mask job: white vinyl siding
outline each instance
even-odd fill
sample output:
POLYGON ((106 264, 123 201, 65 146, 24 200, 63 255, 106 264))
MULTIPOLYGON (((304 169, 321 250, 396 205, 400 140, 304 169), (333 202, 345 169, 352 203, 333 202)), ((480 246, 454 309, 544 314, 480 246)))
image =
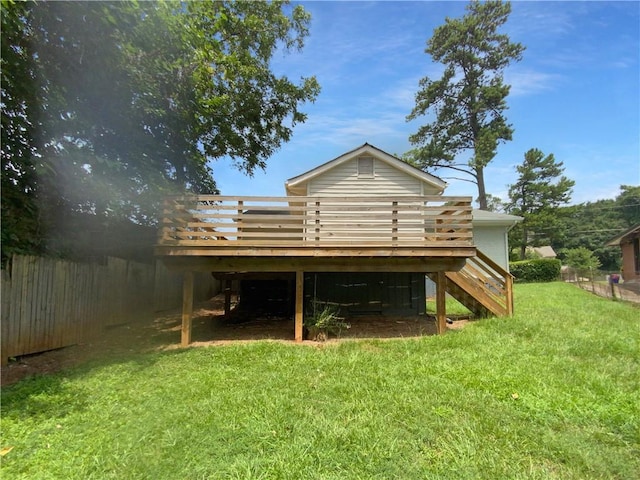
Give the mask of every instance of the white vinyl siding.
POLYGON ((482 226, 474 225, 473 232, 473 238, 475 246, 507 271, 509 270, 507 246, 506 241, 506 227, 502 226, 482 226))
POLYGON ((354 158, 310 180, 308 186, 308 195, 313 196, 387 196, 410 195, 429 195, 438 193, 436 189, 414 177, 378 159, 373 158, 373 176, 359 177, 357 158, 354 158))
MULTIPOLYGON (((475 246, 490 258, 509 272, 509 267, 507 247, 507 235, 505 226, 480 226, 474 225, 473 230, 473 238, 475 246)), ((436 293, 436 287, 434 282, 427 278, 426 281, 426 298, 434 297, 436 293)))
MULTIPOLYGON (((375 157, 363 156, 351 159, 310 180, 308 186, 308 195, 326 197, 376 197, 389 198, 401 196, 416 196, 434 194, 438 194, 437 190, 424 182, 402 171, 375 157), (361 175, 358 161, 363 158, 373 158, 373 170, 370 175, 361 175)), ((377 237, 374 233, 378 231, 377 225, 367 228, 361 225, 379 223, 379 220, 367 220, 363 219, 360 223, 359 231, 368 232, 370 236, 354 237, 353 230, 335 230, 333 239, 346 240, 357 242, 375 241, 377 237)), ((340 212, 333 212, 325 202, 320 216, 340 216, 340 212)), ((392 227, 390 221, 388 228, 380 226, 380 231, 388 235, 392 227)), ((321 219, 322 223, 326 225, 340 221, 321 219)), ((415 232, 420 233, 424 229, 418 228, 415 232)), ((412 230, 405 228, 405 233, 412 230)))

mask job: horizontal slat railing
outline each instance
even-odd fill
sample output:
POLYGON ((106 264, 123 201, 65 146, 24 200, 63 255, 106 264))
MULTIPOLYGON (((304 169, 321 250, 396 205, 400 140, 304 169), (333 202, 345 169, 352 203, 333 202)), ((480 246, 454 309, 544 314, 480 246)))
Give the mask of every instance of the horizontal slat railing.
POLYGON ((478 249, 475 257, 468 258, 465 267, 457 272, 447 272, 448 279, 456 284, 463 290, 492 313, 499 316, 511 316, 513 312, 513 276, 478 249))
POLYGON ((431 246, 464 247, 472 245, 472 228, 471 199, 467 197, 415 196, 385 198, 380 197, 248 197, 201 195, 174 197, 166 200, 158 246, 257 247, 361 247, 420 247, 431 246))

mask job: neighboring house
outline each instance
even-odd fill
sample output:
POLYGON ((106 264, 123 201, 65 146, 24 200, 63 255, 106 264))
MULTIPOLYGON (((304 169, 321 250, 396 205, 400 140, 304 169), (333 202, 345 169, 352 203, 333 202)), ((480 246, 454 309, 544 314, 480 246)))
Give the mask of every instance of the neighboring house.
MULTIPOLYGON (((437 316, 440 331, 444 330, 444 291, 450 293, 479 315, 510 315, 513 309, 511 284, 512 278, 508 272, 507 232, 521 217, 471 210, 471 197, 445 196, 446 182, 420 170, 369 144, 365 144, 286 182, 286 197, 244 197, 200 196, 177 198, 168 201, 160 240, 155 251, 169 267, 185 271, 185 300, 189 297, 189 271, 207 270, 223 278, 244 281, 255 292, 262 290, 255 284, 265 278, 272 287, 275 281, 283 282, 283 296, 291 299, 295 312, 295 339, 301 340, 303 309, 313 299, 339 303, 347 313, 423 313, 425 306, 425 274, 437 284, 437 316)), ((183 343, 190 343, 190 307, 186 302, 183 317, 183 343)))
POLYGON ((624 281, 640 280, 640 224, 637 224, 621 234, 613 238, 606 243, 606 246, 620 246, 622 254, 622 276, 624 281))
POLYGON ((532 252, 536 256, 540 258, 556 258, 557 254, 556 253, 551 246, 543 246, 539 247, 527 247, 527 252, 532 252))

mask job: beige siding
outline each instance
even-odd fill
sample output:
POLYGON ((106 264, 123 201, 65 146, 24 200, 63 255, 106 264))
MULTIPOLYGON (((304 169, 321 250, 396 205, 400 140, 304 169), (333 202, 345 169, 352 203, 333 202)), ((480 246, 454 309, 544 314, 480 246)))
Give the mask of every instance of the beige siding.
MULTIPOLYGON (((422 195, 436 193, 431 191, 423 191, 431 188, 418 179, 403 172, 374 157, 374 177, 358 177, 357 157, 352 159, 318 176, 310 181, 308 195, 313 196, 352 196, 367 197, 374 196, 389 197, 422 195)), ((375 240, 377 232, 389 233, 392 227, 390 222, 388 227, 366 226, 368 224, 375 224, 376 220, 366 220, 362 219, 357 231, 366 232, 371 236, 354 237, 352 228, 349 232, 338 229, 334 232, 334 239, 348 239, 355 242, 359 242, 375 240)), ((325 226, 332 223, 340 224, 340 220, 329 220, 326 216, 340 216, 340 212, 333 212, 325 203, 320 219, 325 226)), ((422 230, 417 228, 418 233, 422 230)))
POLYGON ((374 158, 374 178, 358 178, 357 169, 357 159, 354 158, 310 180, 308 187, 308 196, 372 196, 425 195, 438 194, 437 190, 433 187, 408 174, 390 166, 385 162, 374 158))

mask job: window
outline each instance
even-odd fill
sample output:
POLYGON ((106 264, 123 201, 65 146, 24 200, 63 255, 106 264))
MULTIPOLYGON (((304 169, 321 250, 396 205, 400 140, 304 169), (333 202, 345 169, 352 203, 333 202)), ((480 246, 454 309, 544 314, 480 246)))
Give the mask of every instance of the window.
POLYGON ((374 178, 374 161, 373 157, 359 157, 357 160, 358 174, 358 178, 374 178))

